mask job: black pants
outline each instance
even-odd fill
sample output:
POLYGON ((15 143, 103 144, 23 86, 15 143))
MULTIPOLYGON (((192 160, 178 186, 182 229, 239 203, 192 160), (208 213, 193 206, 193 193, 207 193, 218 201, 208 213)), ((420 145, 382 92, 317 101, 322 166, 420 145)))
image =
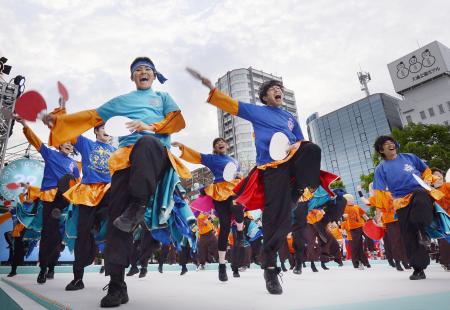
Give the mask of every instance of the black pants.
POLYGON ((395 222, 387 223, 386 228, 385 236, 387 236, 387 247, 385 243, 385 248, 389 250, 392 258, 396 261, 401 261, 406 262, 406 258, 405 247, 402 238, 400 230, 400 225, 398 221, 395 222))
POLYGON ((313 225, 312 226, 315 232, 315 237, 318 241, 320 249, 320 262, 327 262, 333 259, 338 259, 341 257, 340 252, 340 248, 339 244, 335 238, 327 228, 328 223, 324 220, 325 216, 318 222, 313 225), (326 242, 324 242, 320 236, 324 236, 326 238, 326 242))
POLYGON ((102 222, 107 219, 108 212, 107 208, 109 203, 109 199, 110 191, 108 191, 98 205, 93 207, 89 206, 81 205, 78 206, 79 210, 79 214, 77 228, 77 237, 75 241, 75 245, 74 254, 75 258, 73 266, 74 279, 83 279, 83 268, 91 264, 98 253, 98 248, 95 242, 93 231, 98 231, 102 222))
POLYGON ((22 231, 19 237, 13 237, 13 253, 11 263, 11 272, 16 272, 18 266, 22 265, 24 261, 25 251, 23 239, 23 235, 24 231, 22 231))
POLYGON ((296 264, 301 264, 307 260, 306 249, 307 251, 308 240, 306 231, 307 223, 306 217, 308 213, 307 203, 298 203, 297 207, 293 211, 293 223, 292 227, 293 245, 295 252, 295 258, 296 264))
POLYGON ((218 257, 218 246, 217 238, 215 235, 214 231, 210 231, 210 232, 200 235, 198 241, 198 264, 204 264, 208 261, 208 257, 214 257, 217 261, 218 257))
POLYGON ((243 207, 239 205, 233 205, 232 197, 230 197, 224 201, 219 201, 213 200, 214 205, 219 219, 220 229, 218 240, 218 251, 226 251, 228 242, 228 236, 230 232, 231 222, 231 216, 234 215, 237 223, 243 223, 244 219, 244 214, 243 207))
POLYGON ((364 247, 363 232, 362 227, 350 230, 350 232, 352 239, 350 242, 352 261, 354 267, 358 267, 359 263, 363 263, 364 265, 368 264, 368 260, 366 254, 365 256, 364 247))
POLYGON ((150 231, 145 227, 144 226, 141 232, 140 246, 140 250, 138 260, 140 263, 141 267, 146 268, 147 268, 148 264, 149 261, 155 251, 160 247, 160 243, 156 240, 153 237, 150 231))
POLYGON ((262 240, 263 238, 260 237, 260 238, 250 242, 251 250, 251 262, 255 263, 259 265, 261 264, 261 258, 262 240))
POLYGON ((439 254, 440 252, 439 260, 442 265, 446 265, 449 266, 450 264, 450 242, 444 239, 440 239, 439 242, 439 254))
POLYGON ((389 262, 389 260, 393 260, 393 257, 391 247, 392 249, 390 237, 387 231, 387 225, 389 224, 386 224, 386 229, 385 233, 383 237, 384 251, 385 257, 389 262))
POLYGON ((191 248, 190 247, 189 242, 186 242, 186 245, 181 247, 181 251, 179 257, 179 263, 181 266, 185 266, 188 262, 190 257, 190 252, 191 248))
POLYGON ((110 197, 108 230, 106 239, 105 258, 105 272, 115 278, 119 277, 123 278, 125 268, 129 265, 133 242, 133 234, 124 232, 118 229, 113 225, 113 221, 123 213, 133 199, 142 202, 147 202, 150 197, 155 193, 158 181, 162 178, 166 170, 170 164, 166 150, 159 140, 153 137, 146 136, 139 139, 136 143, 130 155, 131 167, 115 172, 111 181, 111 192, 110 197))
POLYGON ((342 217, 344 213, 347 202, 345 198, 338 195, 335 199, 328 202, 324 205, 325 214, 321 221, 325 224, 327 224, 331 222, 338 222, 342 217))
POLYGON ((45 269, 48 267, 52 270, 57 263, 60 255, 60 252, 63 248, 62 241, 62 236, 60 230, 60 221, 59 217, 54 217, 52 214, 57 208, 61 213, 64 208, 68 207, 69 202, 61 195, 69 189, 71 181, 75 179, 73 176, 68 174, 62 177, 58 182, 58 190, 53 202, 43 202, 43 219, 40 243, 39 246, 39 261, 41 269, 45 269))
POLYGON ((433 201, 426 190, 422 189, 413 190, 413 194, 409 204, 405 207, 397 210, 398 217, 400 226, 400 230, 404 244, 405 244, 406 254, 410 264, 415 270, 421 270, 426 269, 430 262, 430 258, 426 248, 418 243, 418 235, 419 231, 424 235, 426 227, 429 226, 432 221, 433 215, 433 201))
POLYGON ((264 264, 265 267, 271 267, 276 266, 276 254, 283 241, 291 229, 291 211, 297 201, 298 195, 293 195, 293 193, 298 192, 307 187, 316 188, 320 185, 320 171, 321 151, 319 147, 311 142, 307 144, 302 144, 294 156, 287 162, 280 165, 276 168, 269 168, 261 172, 264 185, 265 202, 262 221, 262 227, 264 238, 263 248, 264 264), (291 184, 291 177, 295 177, 295 184, 291 184))

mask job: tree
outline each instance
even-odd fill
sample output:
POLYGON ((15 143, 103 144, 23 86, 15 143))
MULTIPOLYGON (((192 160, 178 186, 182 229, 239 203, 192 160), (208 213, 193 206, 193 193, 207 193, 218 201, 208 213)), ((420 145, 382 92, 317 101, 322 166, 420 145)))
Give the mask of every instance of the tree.
MULTIPOLYGON (((369 191, 369 184, 374 181, 373 180, 374 176, 374 172, 370 172, 368 175, 364 175, 364 174, 360 176, 361 183, 361 187, 367 192, 369 191)), ((373 166, 375 167, 379 166, 378 165, 381 161, 381 157, 376 151, 372 157, 373 166)))
POLYGON ((330 189, 344 189, 345 191, 345 186, 342 181, 343 180, 337 180, 339 181, 335 181, 330 184, 330 189))
POLYGON ((392 135, 400 144, 399 152, 412 153, 426 161, 429 167, 436 167, 444 171, 446 171, 450 166, 450 126, 446 125, 438 125, 432 124, 428 125, 418 124, 410 124, 401 129, 394 129, 392 135))
MULTIPOLYGON (((398 152, 408 153, 412 153, 416 155, 420 158, 426 161, 429 167, 436 167, 444 171, 446 171, 450 166, 450 126, 444 125, 434 125, 410 124, 401 129, 394 128, 393 131, 392 136, 400 145, 398 152)), ((374 173, 372 172, 367 175, 360 175, 362 189, 363 188, 366 192, 370 183, 373 182, 374 173)), ((372 159, 375 168, 380 162, 382 157, 376 152, 372 159)))

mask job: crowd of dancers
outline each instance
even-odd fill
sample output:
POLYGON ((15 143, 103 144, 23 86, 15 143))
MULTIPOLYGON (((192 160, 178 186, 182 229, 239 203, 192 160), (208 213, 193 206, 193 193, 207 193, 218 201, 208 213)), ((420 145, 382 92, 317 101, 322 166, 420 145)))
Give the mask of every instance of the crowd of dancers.
POLYGON ((83 289, 84 268, 101 255, 104 259, 104 272, 109 277, 108 292, 100 301, 101 307, 116 307, 129 301, 126 276, 146 277, 149 260, 158 259, 160 273, 168 257, 176 258, 181 267, 181 276, 188 272, 187 263, 193 261, 201 271, 208 263, 218 262, 218 281, 228 281, 227 262, 230 262, 233 278, 253 262, 261 266, 267 291, 271 294, 283 294, 278 275, 287 270, 286 259, 294 273, 300 275, 307 264, 317 273, 316 262, 326 271, 328 262, 333 261, 342 267, 344 259, 351 259, 353 266, 358 269, 371 268, 369 257, 385 258, 397 270, 412 269, 411 280, 426 279, 425 270, 430 263, 430 254, 434 254, 445 270, 450 271, 450 232, 445 227, 450 209, 450 185, 444 181, 444 173, 438 169, 430 168, 414 154, 398 153, 398 143, 390 136, 380 136, 373 147, 384 159, 377 168, 367 198, 360 189, 360 196, 366 205, 377 208, 375 214, 370 217, 343 188, 335 186, 338 176, 321 170, 321 149, 316 145, 306 140, 295 117, 283 109, 283 84, 271 79, 262 84, 259 91, 260 105, 237 101, 214 87, 209 80, 193 70, 188 71, 209 89, 207 103, 250 122, 253 126, 256 151, 256 167, 244 176, 240 171, 239 162, 228 155, 228 144, 222 137, 213 140, 211 154, 200 153, 179 142, 171 142, 170 135, 186 128, 182 112, 168 93, 152 90, 154 79, 163 84, 166 80, 148 57, 138 57, 130 65, 131 80, 136 84, 136 90, 114 98, 97 108, 68 115, 63 104, 42 119, 51 130, 47 146, 37 137, 23 119, 17 118, 29 143, 38 150, 45 162, 44 176, 40 189, 22 183, 24 191, 15 207, 1 216, 0 223, 12 217, 16 222, 11 237, 12 265, 10 276, 15 276, 26 254, 24 240, 39 240, 39 273, 36 281, 41 284, 52 278, 61 251, 66 246, 74 253, 73 280, 65 286, 67 291, 83 289), (211 209, 192 209, 179 179, 192 177, 182 161, 207 166, 214 176, 213 183, 200 190, 202 199, 210 203, 211 209), (118 149, 111 145, 111 137, 105 130, 105 123, 114 116, 125 116, 131 119, 127 124, 130 134, 120 137, 118 149), (290 142, 284 158, 272 158, 271 138, 281 132, 290 142), (372 239, 362 229, 369 220, 385 233, 382 241, 372 239), (81 135, 92 128, 97 139, 93 141, 81 135), (424 189, 413 176, 419 177, 432 188, 424 189), (171 147, 178 147, 182 153, 179 157, 172 154, 171 147), (81 157, 80 163, 70 156, 75 150, 81 157), (432 247, 434 240, 438 240, 438 246, 432 247))

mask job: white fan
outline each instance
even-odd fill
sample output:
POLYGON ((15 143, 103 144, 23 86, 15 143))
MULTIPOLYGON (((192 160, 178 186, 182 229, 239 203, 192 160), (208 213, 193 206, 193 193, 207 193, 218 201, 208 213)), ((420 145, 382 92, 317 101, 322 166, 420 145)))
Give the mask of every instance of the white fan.
POLYGON ((283 133, 281 132, 277 132, 272 136, 269 147, 269 151, 270 157, 274 160, 281 160, 285 158, 288 154, 289 147, 290 145, 288 137, 283 133))
POLYGON ((133 121, 129 118, 124 116, 114 116, 109 119, 105 124, 105 131, 108 135, 116 137, 126 136, 132 133, 126 126, 126 123, 133 121))
POLYGON ((227 163, 223 171, 223 177, 225 181, 230 182, 235 179, 235 177, 237 170, 237 166, 231 161, 227 163))

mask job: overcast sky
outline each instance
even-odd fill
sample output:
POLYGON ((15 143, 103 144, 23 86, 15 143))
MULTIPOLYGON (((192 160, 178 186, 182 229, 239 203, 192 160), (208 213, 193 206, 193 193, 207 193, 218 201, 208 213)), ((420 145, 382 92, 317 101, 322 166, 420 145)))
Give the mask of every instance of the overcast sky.
MULTIPOLYGON (((208 91, 183 70, 186 65, 196 68, 215 81, 229 70, 251 67, 282 76, 286 87, 294 90, 301 124, 306 136, 305 119, 315 111, 323 115, 363 97, 356 74, 360 68, 371 73, 370 91, 395 95, 386 64, 434 40, 450 45, 449 1, 384 0, 370 1, 282 1, 256 1, 168 0, 164 1, 50 0, 0 0, 0 55, 8 58, 8 64, 14 67, 9 77, 25 75, 27 89, 35 89, 43 94, 50 109, 56 107, 58 97, 56 84, 59 79, 67 86, 70 96, 67 109, 69 113, 97 107, 111 98, 134 90, 134 85, 129 78, 129 65, 136 56, 149 56, 168 80, 164 85, 155 82, 154 89, 169 92, 183 112, 188 127, 173 138, 204 152, 210 152, 212 139, 218 135, 216 110, 205 103, 208 91)), ((25 141, 20 126, 16 125, 9 146, 25 141)), ((34 128, 43 140, 47 141, 48 131, 42 124, 35 124, 34 128)))

